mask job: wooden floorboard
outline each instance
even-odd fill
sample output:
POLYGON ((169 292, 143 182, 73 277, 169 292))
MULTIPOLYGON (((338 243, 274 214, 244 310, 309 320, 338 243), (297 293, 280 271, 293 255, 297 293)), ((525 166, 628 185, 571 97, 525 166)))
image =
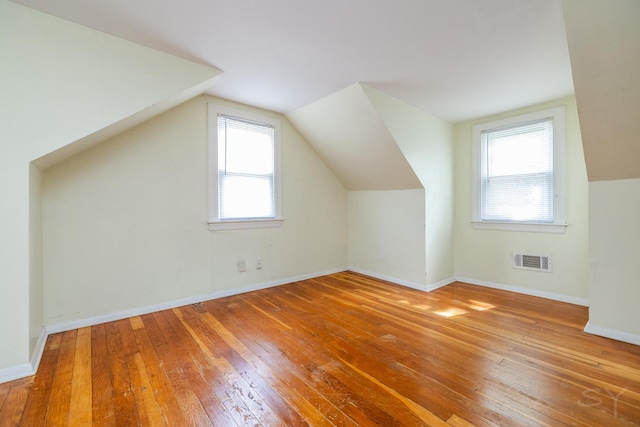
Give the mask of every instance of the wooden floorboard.
POLYGON ((587 308, 559 302, 459 283, 426 293, 350 272, 345 272, 52 335, 48 339, 36 376, 0 385, 0 426, 424 426, 640 426, 640 347, 586 334, 587 308))

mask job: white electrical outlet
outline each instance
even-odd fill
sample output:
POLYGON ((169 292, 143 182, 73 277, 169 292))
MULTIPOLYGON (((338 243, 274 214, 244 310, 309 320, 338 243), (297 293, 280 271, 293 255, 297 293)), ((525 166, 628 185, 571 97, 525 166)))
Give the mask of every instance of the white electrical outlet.
POLYGON ((246 272, 246 263, 244 259, 239 259, 237 262, 238 273, 239 272, 246 272))
POLYGON ((256 262, 256 269, 260 270, 261 268, 262 270, 262 259, 257 259, 256 262))

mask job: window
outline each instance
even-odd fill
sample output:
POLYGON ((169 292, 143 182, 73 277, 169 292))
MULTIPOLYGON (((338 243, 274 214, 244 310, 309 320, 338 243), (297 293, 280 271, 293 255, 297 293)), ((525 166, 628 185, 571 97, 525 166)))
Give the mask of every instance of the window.
POLYGON ((472 222, 475 228, 563 233, 565 228, 564 217, 564 106, 552 109, 473 126, 473 215, 472 222))
POLYGON ((209 103, 209 222, 209 230, 275 227, 279 226, 282 221, 280 214, 280 179, 279 175, 280 121, 267 116, 259 116, 209 103))

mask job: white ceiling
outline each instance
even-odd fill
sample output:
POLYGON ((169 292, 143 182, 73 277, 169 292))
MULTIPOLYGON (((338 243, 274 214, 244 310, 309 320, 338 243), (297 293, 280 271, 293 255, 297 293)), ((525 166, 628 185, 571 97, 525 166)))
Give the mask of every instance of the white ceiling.
POLYGON ((179 2, 174 0, 13 0, 20 4, 157 49, 218 68, 225 71, 209 93, 228 99, 284 113, 295 110, 356 83, 361 82, 451 122, 458 122, 573 94, 573 86, 560 0, 327 0, 320 2, 293 0, 183 0, 179 2))

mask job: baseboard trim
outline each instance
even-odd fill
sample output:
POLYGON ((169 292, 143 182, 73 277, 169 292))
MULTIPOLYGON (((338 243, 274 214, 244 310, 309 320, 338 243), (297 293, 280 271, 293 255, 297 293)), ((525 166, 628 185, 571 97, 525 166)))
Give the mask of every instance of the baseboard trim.
POLYGON ((640 335, 631 334, 626 332, 621 331, 603 327, 592 324, 590 320, 582 331, 593 335, 597 335, 602 337, 611 339, 636 345, 640 345, 640 335))
POLYGON ((349 270, 354 272, 390 282, 396 284, 422 291, 430 292, 437 289, 449 285, 457 280, 453 277, 452 277, 430 284, 421 284, 413 282, 408 281, 391 276, 384 275, 355 267, 349 267, 349 270))
POLYGON ((96 325, 128 318, 183 306, 245 293, 277 286, 285 284, 322 276, 336 273, 346 271, 347 267, 334 269, 311 273, 303 275, 288 277, 226 290, 217 291, 209 294, 199 295, 161 303, 87 318, 58 323, 45 326, 47 334, 57 333, 96 325))
POLYGON ((0 383, 7 382, 30 376, 35 374, 42 358, 47 339, 50 334, 58 333, 141 315, 206 301, 268 288, 331 274, 347 271, 347 267, 333 269, 296 276, 288 277, 250 285, 239 288, 219 291, 213 293, 185 298, 128 310, 121 311, 104 315, 58 323, 44 326, 39 337, 30 362, 6 368, 0 369, 0 383))
MULTIPOLYGON (((348 270, 414 289, 429 292, 448 285, 456 281, 533 296, 584 306, 589 306, 589 301, 585 299, 541 291, 460 277, 445 279, 432 284, 422 284, 404 280, 355 267, 343 267, 334 269, 278 279, 233 289, 217 291, 213 293, 189 297, 181 299, 113 313, 44 326, 39 337, 30 362, 6 368, 0 369, 0 383, 11 381, 35 374, 40 363, 49 334, 57 333, 123 319, 173 308, 254 291, 346 271, 348 270)), ((601 327, 589 323, 584 327, 584 332, 640 346, 640 336, 601 327)))
POLYGON ((569 303, 582 306, 589 306, 589 300, 585 298, 582 298, 531 289, 489 282, 463 277, 457 277, 456 281, 462 282, 470 284, 502 290, 522 294, 563 302, 569 303))
POLYGON ((0 383, 8 382, 30 376, 36 373, 30 363, 21 364, 13 366, 6 368, 0 369, 0 383))
POLYGON ((430 292, 450 284, 456 282, 456 279, 453 277, 451 277, 446 279, 430 284, 427 285, 427 291, 430 292))
POLYGON ((427 291, 427 285, 408 281, 391 276, 389 276, 366 270, 355 267, 349 267, 349 271, 350 271, 386 281, 396 284, 415 289, 423 291, 427 291))
POLYGON ((8 368, 0 369, 0 384, 11 381, 27 377, 35 374, 38 368, 44 349, 48 335, 45 328, 43 326, 30 361, 29 363, 13 366, 8 368))
POLYGON ((46 327, 43 327, 40 334, 32 355, 30 364, 31 364, 33 372, 37 372, 45 347, 48 336, 49 335, 47 331, 46 327))

